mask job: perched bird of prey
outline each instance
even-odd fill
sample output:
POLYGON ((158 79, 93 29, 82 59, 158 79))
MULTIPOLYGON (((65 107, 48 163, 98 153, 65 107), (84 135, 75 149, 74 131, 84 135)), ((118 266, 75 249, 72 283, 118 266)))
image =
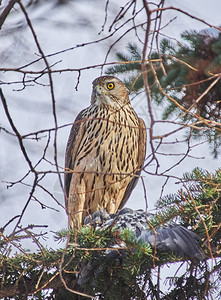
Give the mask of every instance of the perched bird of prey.
POLYGON ((111 76, 101 76, 93 81, 93 89, 90 106, 80 112, 75 121, 71 130, 66 150, 65 169, 65 182, 66 208, 69 219, 69 223, 70 227, 78 227, 82 225, 85 217, 99 210, 105 209, 109 214, 115 213, 124 206, 127 201, 139 178, 140 173, 144 163, 146 148, 146 129, 143 120, 139 118, 130 103, 128 92, 125 86, 118 78, 111 76))

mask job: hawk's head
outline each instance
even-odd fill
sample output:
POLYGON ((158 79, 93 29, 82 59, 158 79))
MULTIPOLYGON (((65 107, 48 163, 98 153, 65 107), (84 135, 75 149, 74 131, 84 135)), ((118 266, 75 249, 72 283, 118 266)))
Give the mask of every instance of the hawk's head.
POLYGON ((93 82, 93 90, 91 100, 91 104, 103 105, 108 105, 116 107, 122 106, 128 103, 129 103, 129 99, 128 92, 122 81, 117 78, 113 76, 103 76, 96 78, 93 82))

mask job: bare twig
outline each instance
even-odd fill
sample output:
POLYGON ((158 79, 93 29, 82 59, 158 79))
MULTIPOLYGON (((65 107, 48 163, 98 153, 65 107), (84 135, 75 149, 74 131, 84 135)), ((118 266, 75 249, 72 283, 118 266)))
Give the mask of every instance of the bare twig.
POLYGON ((17 1, 18 3, 18 0, 10 0, 9 2, 4 9, 1 15, 0 16, 0 31, 2 27, 2 25, 3 25, 11 10, 17 1))

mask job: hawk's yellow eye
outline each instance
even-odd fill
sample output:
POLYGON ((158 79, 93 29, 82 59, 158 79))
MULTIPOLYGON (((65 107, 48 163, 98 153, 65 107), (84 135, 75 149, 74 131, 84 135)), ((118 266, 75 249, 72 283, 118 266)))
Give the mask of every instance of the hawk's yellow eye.
POLYGON ((109 90, 113 89, 115 85, 114 84, 113 82, 109 82, 108 84, 107 82, 107 87, 109 90))

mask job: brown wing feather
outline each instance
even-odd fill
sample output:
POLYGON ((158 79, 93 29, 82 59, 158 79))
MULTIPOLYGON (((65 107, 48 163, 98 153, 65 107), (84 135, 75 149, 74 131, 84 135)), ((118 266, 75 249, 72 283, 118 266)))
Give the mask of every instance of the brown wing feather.
POLYGON ((69 171, 74 169, 75 160, 78 148, 84 134, 85 128, 83 115, 86 109, 83 109, 78 115, 75 120, 71 129, 66 149, 65 160, 65 170, 66 172, 64 176, 65 197, 66 203, 66 208, 67 206, 67 200, 69 196, 69 192, 72 175, 73 174, 69 171))
POLYGON ((126 203, 129 197, 136 185, 138 181, 141 170, 144 164, 145 157, 146 153, 146 139, 147 141, 146 129, 144 121, 140 118, 139 119, 139 129, 140 127, 139 134, 139 143, 138 154, 139 164, 138 171, 134 174, 136 175, 129 183, 127 187, 122 200, 120 204, 119 209, 122 209, 126 203))

